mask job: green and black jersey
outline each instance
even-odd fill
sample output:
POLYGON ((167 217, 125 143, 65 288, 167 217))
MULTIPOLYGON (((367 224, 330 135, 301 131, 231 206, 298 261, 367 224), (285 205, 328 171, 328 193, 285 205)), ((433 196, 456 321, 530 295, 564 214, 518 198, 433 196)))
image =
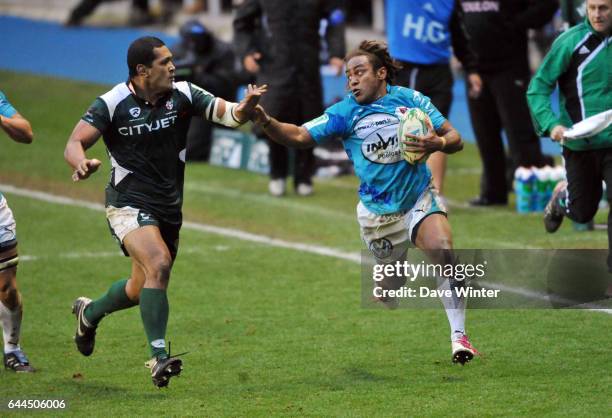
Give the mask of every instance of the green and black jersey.
POLYGON ((82 119, 96 128, 102 133, 112 167, 109 184, 106 189, 106 204, 118 207, 130 206, 145 210, 158 217, 162 221, 179 225, 182 221, 181 211, 183 196, 183 187, 185 163, 186 136, 191 118, 198 115, 211 120, 216 98, 204 90, 187 82, 175 82, 171 92, 153 105, 132 93, 127 83, 118 84, 113 89, 96 99, 82 119))
MULTIPOLYGON (((612 36, 605 37, 592 29, 590 22, 586 21, 570 29, 558 37, 531 82, 527 94, 528 101, 536 129, 540 135, 548 135, 554 126, 561 125, 568 127, 591 116, 612 109, 612 36), (560 93, 559 98, 560 116, 555 115, 552 110, 550 96, 558 83, 560 93)), ((607 148, 612 148, 612 125, 598 134, 589 138, 569 142, 564 145, 571 150, 581 150, 607 148)))

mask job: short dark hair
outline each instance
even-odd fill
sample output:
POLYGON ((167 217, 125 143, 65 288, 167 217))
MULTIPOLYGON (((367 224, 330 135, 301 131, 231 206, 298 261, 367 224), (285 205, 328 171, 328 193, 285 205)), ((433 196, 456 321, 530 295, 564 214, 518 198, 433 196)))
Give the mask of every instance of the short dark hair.
POLYGON ((136 68, 138 64, 142 64, 148 67, 151 67, 155 57, 154 49, 165 46, 165 43, 157 37, 145 36, 137 39, 130 44, 127 54, 127 63, 129 71, 129 76, 133 77, 137 75, 137 70, 136 68))
POLYGON ((398 71, 402 68, 402 65, 390 56, 387 45, 385 42, 373 40, 365 40, 360 43, 358 47, 350 52, 345 56, 344 61, 347 62, 352 58, 359 56, 366 56, 373 67, 375 71, 382 67, 387 68, 387 76, 385 80, 390 84, 392 84, 398 71))

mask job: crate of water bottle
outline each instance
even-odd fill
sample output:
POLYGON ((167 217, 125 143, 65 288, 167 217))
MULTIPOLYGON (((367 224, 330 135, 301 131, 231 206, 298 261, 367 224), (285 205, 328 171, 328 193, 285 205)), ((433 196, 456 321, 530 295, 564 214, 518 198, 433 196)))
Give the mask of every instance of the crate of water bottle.
POLYGON ((550 198, 557 183, 565 179, 565 169, 561 166, 545 166, 540 168, 536 167, 518 167, 515 172, 514 181, 514 186, 516 201, 516 208, 519 213, 539 212, 543 211, 550 198))

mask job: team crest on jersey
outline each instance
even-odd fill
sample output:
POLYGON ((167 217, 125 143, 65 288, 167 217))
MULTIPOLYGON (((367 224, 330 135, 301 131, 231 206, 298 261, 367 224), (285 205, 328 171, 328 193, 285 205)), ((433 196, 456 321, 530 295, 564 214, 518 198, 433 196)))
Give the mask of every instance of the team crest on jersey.
POLYGON ((404 106, 400 106, 402 107, 396 107, 395 111, 395 115, 399 117, 398 118, 405 114, 408 110, 408 108, 404 106))
POLYGON ((173 103, 171 99, 166 102, 165 106, 167 110, 172 110, 173 108, 173 103))
POLYGON ((375 113, 367 116, 358 121, 354 128, 354 132, 356 136, 363 140, 361 146, 361 150, 364 157, 371 162, 381 164, 393 164, 403 160, 400 149, 397 135, 397 131, 399 120, 395 115, 386 113, 375 113))
POLYGON ((134 107, 130 109, 129 110, 130 115, 134 118, 136 118, 140 116, 141 110, 139 107, 134 107))

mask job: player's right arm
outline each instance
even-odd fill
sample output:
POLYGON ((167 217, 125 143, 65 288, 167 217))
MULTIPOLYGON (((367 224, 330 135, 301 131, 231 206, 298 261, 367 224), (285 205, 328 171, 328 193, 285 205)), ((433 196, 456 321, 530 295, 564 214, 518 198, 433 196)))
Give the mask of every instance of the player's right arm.
POLYGON ((64 153, 64 158, 74 171, 72 177, 73 181, 77 181, 86 179, 92 174, 101 166, 101 162, 96 159, 87 159, 85 152, 87 149, 94 145, 101 135, 101 132, 96 128, 83 120, 79 120, 68 140, 64 153))
POLYGON ((33 132, 29 121, 19 114, 15 108, 10 103, 2 91, 0 91, 0 126, 10 138, 17 142, 24 143, 31 143, 33 139, 33 132))
POLYGON ((29 144, 33 139, 33 135, 32 128, 28 120, 18 113, 14 113, 10 118, 0 114, 0 125, 10 138, 17 142, 29 144))
POLYGON ((252 118, 253 122, 259 125, 270 139, 284 146, 296 148, 309 148, 316 145, 316 143, 306 128, 302 126, 281 122, 270 116, 266 113, 262 106, 258 105, 255 109, 252 118))

